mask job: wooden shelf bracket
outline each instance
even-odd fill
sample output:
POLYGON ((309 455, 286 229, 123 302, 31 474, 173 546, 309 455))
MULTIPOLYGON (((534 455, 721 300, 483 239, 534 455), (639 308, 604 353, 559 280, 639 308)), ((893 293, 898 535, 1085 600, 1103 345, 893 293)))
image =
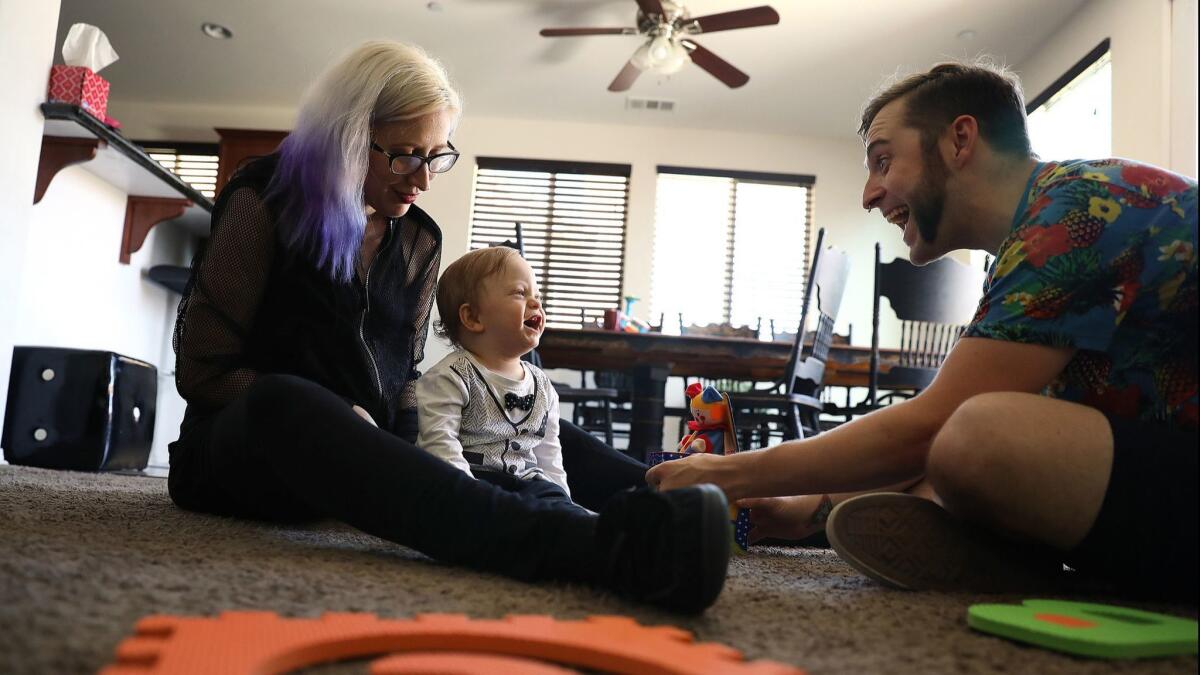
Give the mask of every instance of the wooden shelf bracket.
POLYGON ((43 136, 33 203, 37 204, 41 201, 51 181, 57 173, 66 167, 94 159, 99 149, 106 144, 99 138, 81 138, 50 136, 43 136))
POLYGON ((158 223, 182 216, 187 208, 193 205, 188 199, 176 198, 146 197, 129 195, 127 199, 124 228, 119 259, 120 264, 129 264, 131 254, 141 248, 150 230, 158 223))

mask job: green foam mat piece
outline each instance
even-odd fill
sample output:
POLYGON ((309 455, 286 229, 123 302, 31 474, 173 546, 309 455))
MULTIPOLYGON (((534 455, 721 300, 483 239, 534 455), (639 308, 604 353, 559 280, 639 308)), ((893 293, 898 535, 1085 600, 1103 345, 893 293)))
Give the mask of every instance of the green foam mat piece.
POLYGON ((1006 604, 976 604, 968 609, 968 625, 973 629, 1041 647, 1074 655, 1109 659, 1155 657, 1197 653, 1198 624, 1193 620, 1118 606, 1058 600, 1023 600, 1022 605, 1006 604))

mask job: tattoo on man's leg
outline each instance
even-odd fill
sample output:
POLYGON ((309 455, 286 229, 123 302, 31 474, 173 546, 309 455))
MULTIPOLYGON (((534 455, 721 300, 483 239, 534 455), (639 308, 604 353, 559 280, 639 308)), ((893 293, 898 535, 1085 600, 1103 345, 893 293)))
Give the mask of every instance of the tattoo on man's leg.
POLYGON ((822 498, 809 520, 809 524, 813 526, 824 526, 833 507, 831 497, 826 493, 822 498))

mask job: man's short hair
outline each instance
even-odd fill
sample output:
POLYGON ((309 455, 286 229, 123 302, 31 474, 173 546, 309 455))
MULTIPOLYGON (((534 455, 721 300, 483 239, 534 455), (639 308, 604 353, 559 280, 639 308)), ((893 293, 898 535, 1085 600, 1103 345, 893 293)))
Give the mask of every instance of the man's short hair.
POLYGON ((858 133, 865 141, 870 125, 883 107, 902 98, 906 103, 904 121, 908 127, 918 129, 925 148, 932 148, 950 123, 959 115, 969 115, 977 119, 980 135, 992 148, 1007 155, 1023 158, 1032 157, 1032 151, 1027 131, 1024 99, 1019 79, 1008 70, 984 60, 978 60, 971 63, 949 62, 936 65, 927 72, 910 75, 885 87, 865 105, 858 133))
POLYGON ((512 247, 502 245, 470 251, 449 265, 438 282, 436 301, 440 317, 434 327, 434 334, 460 347, 462 326, 459 314, 460 305, 477 303, 480 292, 486 279, 502 271, 512 258, 520 257, 520 253, 512 247))

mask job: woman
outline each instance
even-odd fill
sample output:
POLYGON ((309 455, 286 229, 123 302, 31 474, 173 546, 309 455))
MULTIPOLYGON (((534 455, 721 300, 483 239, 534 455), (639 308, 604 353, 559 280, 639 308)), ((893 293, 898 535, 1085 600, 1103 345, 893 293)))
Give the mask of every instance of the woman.
MULTIPOLYGON (((441 249, 441 230, 414 202, 459 156, 451 140, 462 106, 442 67, 417 47, 376 41, 360 47, 318 79, 302 103, 296 127, 275 154, 250 163, 223 189, 214 209, 212 234, 181 302, 175 332, 177 387, 188 404, 179 440, 171 445, 170 494, 181 508, 234 516, 280 520, 332 517, 437 558, 530 580, 557 579, 596 583, 643 600, 686 611, 700 611, 714 601, 723 583, 728 551, 723 496, 713 486, 661 493, 642 490, 618 493, 595 515, 580 508, 526 498, 474 479, 411 444, 417 433, 413 387, 428 328, 441 249)), ((607 479, 572 489, 595 499, 642 475, 641 465, 620 465, 610 449, 572 429, 562 442, 575 461, 599 467, 607 479)))

